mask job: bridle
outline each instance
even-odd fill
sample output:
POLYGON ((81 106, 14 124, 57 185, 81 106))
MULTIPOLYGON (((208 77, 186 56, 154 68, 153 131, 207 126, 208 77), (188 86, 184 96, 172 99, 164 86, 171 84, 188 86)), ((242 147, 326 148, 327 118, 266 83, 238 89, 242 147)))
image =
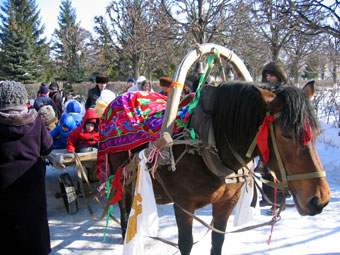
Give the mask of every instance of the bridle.
MULTIPOLYGON (((276 157, 282 180, 280 182, 276 177, 274 171, 269 171, 277 181, 277 183, 260 178, 260 181, 267 185, 272 186, 270 187, 275 187, 281 190, 285 193, 288 193, 289 189, 288 181, 292 181, 315 178, 321 178, 326 176, 326 172, 324 171, 315 172, 302 174, 298 174, 288 175, 283 163, 276 143, 275 134, 273 126, 273 122, 268 122, 272 143, 274 149, 274 153, 276 157)), ((250 158, 257 144, 257 137, 260 131, 258 131, 246 154, 247 157, 250 158)), ((280 112, 273 114, 274 120, 280 116, 280 112)), ((235 155, 236 152, 232 150, 235 157, 240 161, 240 157, 243 160, 241 157, 235 155)), ((266 116, 270 116, 270 112, 266 112, 266 116)), ((245 164, 241 164, 245 166, 245 164)))

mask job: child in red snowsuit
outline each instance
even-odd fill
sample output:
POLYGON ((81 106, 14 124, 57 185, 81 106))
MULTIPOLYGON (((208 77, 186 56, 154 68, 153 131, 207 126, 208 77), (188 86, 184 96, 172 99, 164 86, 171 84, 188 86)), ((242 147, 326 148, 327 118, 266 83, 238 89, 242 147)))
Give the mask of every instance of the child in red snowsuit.
POLYGON ((67 151, 70 152, 74 151, 79 152, 85 152, 94 147, 98 147, 99 135, 98 126, 99 120, 99 116, 93 109, 89 108, 84 115, 83 120, 80 126, 75 129, 69 134, 67 142, 67 151))

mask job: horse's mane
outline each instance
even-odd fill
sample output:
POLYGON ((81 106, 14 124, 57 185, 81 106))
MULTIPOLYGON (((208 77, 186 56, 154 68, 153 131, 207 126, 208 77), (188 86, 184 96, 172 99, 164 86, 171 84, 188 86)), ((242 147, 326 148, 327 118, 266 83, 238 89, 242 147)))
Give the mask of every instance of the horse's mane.
POLYGON ((280 125, 283 132, 287 132, 292 131, 295 133, 295 138, 300 146, 303 144, 304 137, 308 136, 308 130, 310 126, 312 132, 319 131, 319 123, 315 114, 315 112, 309 100, 303 90, 291 85, 287 85, 274 88, 272 91, 279 97, 284 98, 285 105, 282 110, 278 121, 280 125))
POLYGON ((249 146, 251 142, 249 138, 255 136, 262 121, 265 115, 265 104, 260 100, 260 96, 252 86, 251 84, 260 85, 256 83, 239 82, 230 82, 219 85, 215 101, 213 119, 214 131, 217 149, 221 148, 226 145, 226 140, 238 151, 248 149, 244 147, 249 146))
POLYGON ((225 147, 227 141, 232 145, 235 150, 245 153, 256 134, 259 127, 262 123, 266 113, 265 105, 260 95, 253 86, 256 86, 269 89, 279 97, 283 99, 285 105, 282 110, 278 120, 283 132, 294 131, 296 140, 301 144, 306 133, 306 125, 311 127, 312 131, 318 130, 319 126, 312 107, 308 99, 302 90, 290 85, 275 87, 264 87, 265 84, 253 82, 248 82, 237 81, 221 84, 218 88, 214 107, 213 118, 214 131, 217 149, 225 147))

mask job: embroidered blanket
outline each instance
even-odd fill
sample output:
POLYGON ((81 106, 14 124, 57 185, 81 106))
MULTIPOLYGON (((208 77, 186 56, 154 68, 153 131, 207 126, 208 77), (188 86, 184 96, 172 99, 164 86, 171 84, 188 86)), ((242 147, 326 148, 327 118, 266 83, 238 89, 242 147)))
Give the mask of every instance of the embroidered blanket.
MULTIPOLYGON (((167 103, 167 97, 158 93, 150 92, 141 92, 127 93, 117 97, 105 110, 100 123, 100 131, 98 151, 97 162, 97 177, 101 180, 106 179, 107 174, 105 169, 106 155, 110 153, 130 150, 135 148, 150 141, 155 141, 159 138, 165 110, 167 103)), ((189 103, 194 99, 194 94, 190 94, 183 98, 180 103, 174 127, 174 134, 180 132, 187 124, 191 114, 189 110, 189 103)))

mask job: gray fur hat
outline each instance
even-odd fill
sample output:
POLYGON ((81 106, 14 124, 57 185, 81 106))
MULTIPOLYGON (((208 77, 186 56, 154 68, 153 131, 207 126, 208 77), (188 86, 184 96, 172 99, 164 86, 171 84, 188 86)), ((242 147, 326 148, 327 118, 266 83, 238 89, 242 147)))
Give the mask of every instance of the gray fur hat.
POLYGON ((266 82, 266 74, 270 74, 275 76, 279 78, 281 83, 287 83, 289 79, 288 75, 285 70, 283 63, 279 61, 272 61, 265 65, 262 72, 262 82, 266 82))
POLYGON ((38 112, 39 116, 41 113, 45 117, 47 121, 49 121, 54 118, 56 117, 55 114, 54 110, 53 110, 52 106, 48 105, 45 105, 41 107, 38 112))
POLYGON ((0 82, 0 107, 3 107, 7 105, 26 105, 26 104, 28 100, 28 94, 25 88, 20 82, 10 81, 6 80, 8 81, 4 81, 0 82))

